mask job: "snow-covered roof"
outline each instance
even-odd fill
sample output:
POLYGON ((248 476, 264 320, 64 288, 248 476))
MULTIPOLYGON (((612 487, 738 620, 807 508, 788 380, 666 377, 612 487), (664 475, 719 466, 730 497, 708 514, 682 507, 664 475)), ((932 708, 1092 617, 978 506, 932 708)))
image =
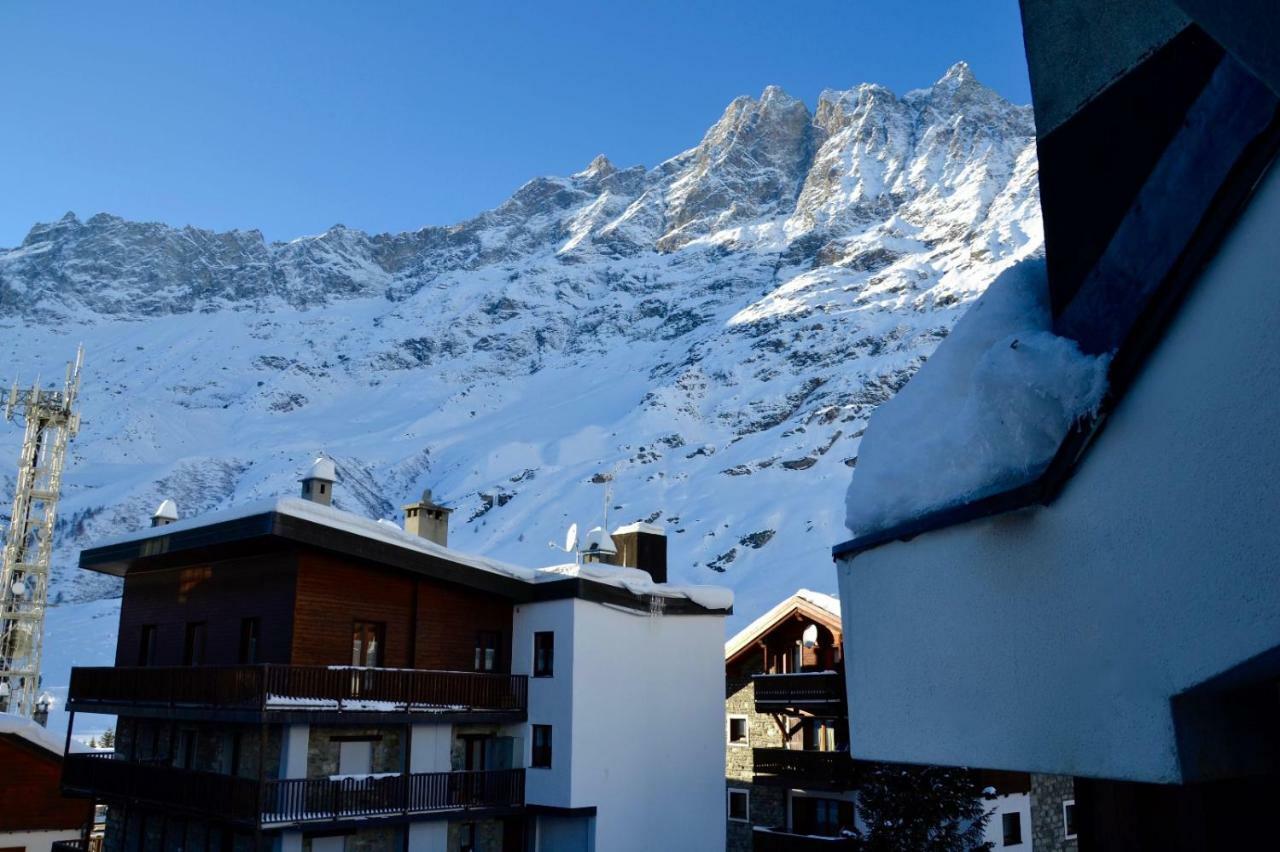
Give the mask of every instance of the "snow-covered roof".
POLYGON ((391 521, 371 519, 305 499, 289 497, 261 500, 194 518, 187 518, 159 528, 149 528, 96 543, 94 549, 144 541, 217 524, 272 512, 443 559, 478 570, 532 584, 563 579, 569 575, 624 589, 634 594, 671 598, 684 598, 707 609, 729 609, 733 604, 732 590, 717 586, 656 584, 648 573, 640 570, 606 565, 559 566, 538 570, 452 549, 405 531, 391 521))
POLYGON ((666 536, 665 528, 653 524, 642 522, 636 522, 616 528, 612 535, 616 536, 631 533, 643 533, 664 536, 666 536))
POLYGON ((176 504, 172 499, 164 499, 159 505, 153 514, 153 518, 172 520, 177 520, 179 516, 176 504))
POLYGON ((1075 341, 1053 334, 1045 260, 1034 255, 1009 267, 964 315, 928 361, 895 396, 878 407, 868 422, 847 496, 847 526, 855 536, 873 535, 924 515, 1022 485, 1040 475, 1054 457, 1073 424, 1097 411, 1107 388, 1108 356, 1084 355, 1075 341))
POLYGON ((602 527, 598 526, 590 529, 582 539, 579 549, 585 553, 594 552, 616 554, 616 547, 610 535, 602 527))
MULTIPOLYGON (((0 713, 0 733, 19 737, 60 757, 64 754, 64 740, 50 732, 44 727, 27 718, 8 713, 0 713)), ((72 741, 72 751, 80 750, 80 744, 72 741)))
POLYGON ((322 480, 333 482, 337 480, 336 467, 332 460, 324 456, 320 456, 315 459, 304 478, 322 480))
POLYGON ((840 621, 841 613, 840 600, 834 596, 806 589, 799 589, 796 593, 785 599, 757 618, 727 641, 725 647, 726 660, 733 657, 800 605, 807 604, 822 610, 836 621, 840 621))

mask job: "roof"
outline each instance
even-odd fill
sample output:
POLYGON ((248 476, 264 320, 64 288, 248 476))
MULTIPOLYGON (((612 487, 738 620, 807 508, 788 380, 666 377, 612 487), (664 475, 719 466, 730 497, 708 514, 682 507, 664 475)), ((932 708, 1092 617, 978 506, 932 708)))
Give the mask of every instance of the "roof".
POLYGON ((632 533, 642 533, 661 536, 666 536, 666 531, 663 527, 648 523, 642 522, 636 522, 616 528, 612 534, 614 536, 622 535, 632 533))
POLYGON ((655 583, 647 573, 603 565, 569 574, 560 568, 534 569, 455 550, 410 533, 385 520, 375 520, 301 498, 279 498, 260 501, 105 540, 80 554, 80 567, 121 577, 134 567, 170 567, 215 553, 250 553, 261 550, 270 541, 308 545, 486 591, 522 602, 575 596, 642 608, 658 597, 664 600, 664 613, 704 613, 727 614, 732 611, 733 593, 724 587, 655 583))
POLYGON ((315 459, 304 478, 329 481, 336 481, 337 475, 335 463, 330 459, 324 456, 320 456, 315 459))
POLYGON ((1274 71, 1275 4, 1256 0, 1226 5, 1187 0, 1145 0, 1127 5, 1094 0, 1022 0, 1025 39, 1038 118, 1049 116, 1038 127, 1039 176, 1053 333, 1076 343, 1085 355, 1110 355, 1106 393, 1093 416, 1078 420, 1062 439, 1048 465, 1001 489, 856 537, 832 548, 837 559, 926 532, 1027 506, 1052 502, 1130 387, 1203 268, 1233 226, 1280 147, 1280 81, 1274 71), (1081 67, 1106 71, 1102 75, 1080 74, 1081 67))
POLYGON ((751 645, 756 639, 766 634, 778 624, 797 611, 821 621, 834 630, 840 630, 841 607, 838 597, 800 588, 796 593, 783 600, 745 627, 726 642, 725 649, 726 661, 730 660, 751 645))
MULTIPOLYGON (((0 735, 15 737, 45 750, 60 758, 64 755, 64 741, 49 731, 44 727, 27 718, 8 713, 0 713, 0 735)), ((73 741, 73 751, 78 744, 73 741)))

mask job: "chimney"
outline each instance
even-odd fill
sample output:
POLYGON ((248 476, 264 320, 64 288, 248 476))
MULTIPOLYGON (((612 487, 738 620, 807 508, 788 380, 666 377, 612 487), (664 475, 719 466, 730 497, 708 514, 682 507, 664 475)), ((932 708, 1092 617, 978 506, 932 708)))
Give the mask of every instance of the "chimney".
POLYGON ((448 518, 452 510, 433 501, 431 489, 424 489, 421 501, 404 506, 405 517, 404 526, 406 532, 416 535, 443 546, 448 545, 448 518))
POLYGON ((642 521, 617 528, 612 534, 612 538, 617 548, 616 564, 625 567, 637 568, 650 574, 655 583, 667 583, 667 542, 665 529, 642 521))
POLYGON ((317 457, 306 475, 301 480, 301 496, 305 499, 327 506, 332 504, 333 485, 336 480, 336 467, 333 461, 323 455, 317 457))
POLYGON ((171 499, 164 499, 158 507, 151 517, 151 527, 157 527, 164 526, 172 523, 178 520, 179 516, 175 502, 171 499))

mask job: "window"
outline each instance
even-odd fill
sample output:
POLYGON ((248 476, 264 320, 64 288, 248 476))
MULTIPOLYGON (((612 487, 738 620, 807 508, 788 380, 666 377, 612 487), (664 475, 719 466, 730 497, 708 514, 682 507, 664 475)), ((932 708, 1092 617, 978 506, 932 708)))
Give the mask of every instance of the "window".
POLYGON ((195 769, 196 730, 188 729, 179 729, 177 736, 177 741, 173 756, 175 766, 184 769, 195 769))
POLYGON ((749 791, 745 789, 732 789, 728 789, 728 819, 732 821, 749 822, 749 791))
POLYGON ((749 737, 748 720, 746 716, 729 716, 727 720, 727 741, 729 745, 740 746, 745 746, 749 744, 749 737))
POLYGON ((550 631, 534 633, 534 654, 533 677, 553 677, 554 649, 554 633, 550 631))
POLYGON ((542 725, 534 724, 532 728, 532 752, 531 767, 536 768, 552 768, 552 729, 550 725, 542 725))
POLYGON ((352 666, 376 667, 381 665, 385 632, 385 624, 362 621, 354 621, 353 626, 352 655, 352 666))
POLYGON ((478 672, 494 672, 499 671, 501 634, 496 631, 480 631, 477 635, 474 662, 474 670, 478 672))
POLYGON ((206 624, 202 622, 191 622, 186 625, 183 658, 183 664, 189 666, 204 664, 205 654, 206 624))
POLYGON ((1077 831, 1075 817, 1075 800, 1065 800, 1063 803, 1063 815, 1064 833, 1065 839, 1075 839, 1077 836, 1077 831))
POLYGON ((795 833, 830 837, 839 836, 842 830, 854 828, 854 804, 848 800, 801 796, 792 797, 792 829, 795 833))
POLYGON ((367 739, 352 739, 339 741, 339 757, 338 770, 340 775, 366 775, 372 772, 373 749, 374 741, 367 739))
POLYGON ((138 659, 138 666, 149 666, 155 663, 157 625, 142 625, 138 659))
POLYGON ((258 647, 260 631, 260 620, 255 617, 242 619, 240 631, 239 660, 240 664, 256 664, 258 660, 258 647))
POLYGON ((1002 830, 1003 836, 1002 845, 1007 846, 1018 845, 1022 843, 1021 812, 1011 812, 1002 815, 1002 830))
POLYGON ((475 823, 463 823, 459 825, 459 848, 460 852, 475 852, 476 847, 475 842, 475 823))

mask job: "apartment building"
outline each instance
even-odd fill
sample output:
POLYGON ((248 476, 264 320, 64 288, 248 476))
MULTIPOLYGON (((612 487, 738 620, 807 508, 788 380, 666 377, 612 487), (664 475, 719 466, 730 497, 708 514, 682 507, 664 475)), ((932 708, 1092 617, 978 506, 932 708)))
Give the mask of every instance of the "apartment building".
POLYGON ((591 562, 534 570, 459 553, 447 547, 448 509, 429 497, 405 508, 405 529, 333 508, 334 469, 322 458, 303 481, 303 499, 278 499, 204 517, 175 521, 171 509, 155 519, 156 527, 82 552, 80 567, 124 578, 116 666, 72 670, 68 709, 119 716, 115 756, 71 755, 64 768, 63 789, 111 806, 105 844, 107 850, 470 850, 703 850, 723 846, 720 651, 732 595, 716 587, 682 587, 659 582, 644 569, 653 564, 665 580, 666 540, 659 528, 633 526, 617 532, 591 562))
MULTIPOLYGON (((858 809, 858 790, 875 764, 852 757, 844 674, 845 664, 840 602, 836 597, 802 588, 766 612, 730 639, 725 646, 726 697, 725 702, 727 849, 731 852, 807 852, 821 850, 860 850, 866 846, 857 836, 865 827, 858 809)), ((978 772, 977 786, 989 817, 985 834, 993 849, 1029 852, 1033 847, 1031 777, 1025 773, 978 772)))

